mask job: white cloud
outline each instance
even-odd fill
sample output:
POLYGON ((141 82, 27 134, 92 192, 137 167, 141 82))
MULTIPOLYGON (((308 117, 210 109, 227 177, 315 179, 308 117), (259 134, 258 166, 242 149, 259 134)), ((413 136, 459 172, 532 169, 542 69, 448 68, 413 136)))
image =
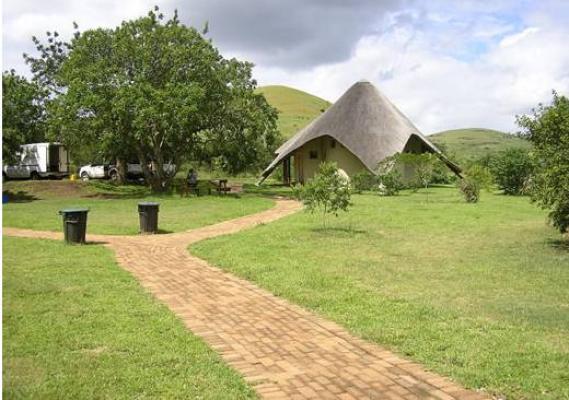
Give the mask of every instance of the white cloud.
MULTIPOLYGON (((34 35, 40 38, 44 37, 46 31, 58 31, 63 38, 69 39, 73 32, 73 21, 77 22, 80 30, 84 30, 98 27, 113 27, 119 24, 124 19, 134 18, 145 15, 158 2, 154 0, 79 0, 75 1, 61 0, 54 0, 49 3, 49 8, 44 1, 30 0, 14 0, 3 2, 2 29, 3 54, 2 65, 3 69, 15 69, 22 74, 29 75, 28 69, 24 62, 22 55, 25 52, 34 53, 34 46, 31 39, 34 35)), ((165 10, 169 10, 171 1, 160 1, 165 10)))
MULTIPOLYGON (((317 67, 305 72, 292 74, 282 69, 259 66, 256 71, 261 84, 282 83, 301 88, 334 101, 352 84, 363 77, 371 80, 426 134, 442 130, 469 127, 484 127, 516 132, 515 115, 529 112, 537 103, 550 101, 553 89, 565 94, 569 93, 569 52, 565 51, 569 31, 563 25, 547 24, 547 19, 543 19, 543 26, 525 28, 496 41, 487 42, 488 48, 471 60, 463 60, 441 50, 439 44, 433 41, 433 33, 426 29, 418 29, 411 25, 404 25, 382 34, 367 36, 360 39, 350 59, 345 62, 317 67)), ((509 32, 510 26, 501 33, 509 32)))
POLYGON ((502 47, 506 47, 514 45, 517 43, 521 41, 528 36, 535 33, 539 32, 540 29, 536 27, 529 27, 518 33, 504 37, 500 42, 500 46, 502 47))
MULTIPOLYGON (((327 57, 345 61, 303 67, 277 62, 282 56, 274 46, 259 44, 254 48, 246 44, 251 32, 242 38, 237 21, 231 31, 235 38, 231 43, 221 42, 224 54, 259 63, 254 71, 260 84, 285 84, 304 90, 334 101, 352 84, 362 78, 371 80, 426 133, 461 127, 484 127, 515 131, 515 114, 527 112, 539 102, 549 102, 552 88, 564 94, 569 93, 569 53, 566 49, 569 28, 565 22, 569 17, 569 3, 557 0, 529 3, 510 0, 495 0, 491 3, 474 1, 448 2, 435 0, 429 3, 404 1, 395 13, 378 13, 371 26, 348 47, 343 46, 339 53, 352 49, 348 57, 327 57)), ((68 36, 72 29, 72 21, 78 21, 81 30, 100 26, 113 27, 123 20, 143 15, 158 1, 154 0, 102 0, 80 1, 54 0, 47 9, 39 0, 12 0, 3 3, 3 68, 16 68, 21 74, 27 71, 20 54, 33 51, 31 35, 42 36, 46 30, 56 30, 68 36)), ((278 37, 291 52, 300 54, 310 41, 278 37)), ((288 32, 287 15, 277 13, 282 29, 264 31, 267 40, 261 42, 274 43, 270 36, 288 32)), ((319 35, 318 39, 326 53, 334 50, 335 35, 319 35)), ((206 0, 192 0, 180 11, 185 15, 205 4, 206 0)), ((205 7, 215 22, 215 13, 221 13, 223 0, 216 0, 215 5, 205 7)), ((170 11, 180 0, 165 0, 157 2, 163 10, 170 11)), ((342 30, 341 24, 329 26, 325 20, 312 22, 335 31, 342 30)), ((328 2, 313 0, 306 7, 328 6, 328 2)), ((272 15, 269 2, 263 8, 272 15)))

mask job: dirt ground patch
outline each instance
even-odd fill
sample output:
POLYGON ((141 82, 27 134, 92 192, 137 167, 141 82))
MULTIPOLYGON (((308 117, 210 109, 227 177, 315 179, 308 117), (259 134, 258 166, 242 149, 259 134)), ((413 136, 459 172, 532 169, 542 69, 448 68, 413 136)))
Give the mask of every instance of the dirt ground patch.
POLYGON ((28 180, 24 181, 10 181, 4 182, 2 187, 3 193, 8 195, 10 201, 27 201, 52 198, 58 198, 63 197, 67 198, 78 197, 85 197, 93 194, 87 184, 81 181, 59 180, 28 180))

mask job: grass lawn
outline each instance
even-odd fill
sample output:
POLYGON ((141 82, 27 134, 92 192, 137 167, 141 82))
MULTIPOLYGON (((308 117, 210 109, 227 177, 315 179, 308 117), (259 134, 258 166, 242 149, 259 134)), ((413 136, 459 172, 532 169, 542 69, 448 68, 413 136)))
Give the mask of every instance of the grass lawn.
POLYGON ((254 398, 254 393, 241 378, 198 338, 189 332, 170 311, 147 294, 129 274, 117 266, 110 251, 100 246, 68 246, 60 242, 4 237, 3 248, 3 393, 5 398, 66 398, 73 399, 96 398, 130 399, 135 398, 254 398))
POLYGON ((336 321, 363 338, 382 344, 472 388, 485 388, 494 394, 505 395, 509 398, 561 399, 569 396, 569 243, 546 224, 546 213, 538 209, 525 198, 483 193, 481 203, 465 204, 454 187, 429 189, 428 202, 424 190, 414 194, 406 192, 397 197, 383 198, 373 195, 356 195, 352 212, 337 219, 330 218, 328 230, 323 230, 320 217, 299 213, 279 221, 231 236, 224 236, 192 245, 192 252, 279 295, 336 321))
POLYGON ((178 232, 265 210, 273 207, 273 201, 267 198, 251 195, 244 195, 239 198, 224 196, 181 197, 177 195, 151 196, 143 186, 128 186, 117 188, 102 183, 90 184, 66 181, 7 182, 3 188, 19 194, 20 201, 13 201, 3 205, 3 226, 44 230, 60 231, 62 223, 58 211, 67 207, 84 207, 89 208, 87 233, 132 235, 137 234, 139 228, 137 203, 141 201, 156 201, 160 203, 159 228, 164 232, 178 232))

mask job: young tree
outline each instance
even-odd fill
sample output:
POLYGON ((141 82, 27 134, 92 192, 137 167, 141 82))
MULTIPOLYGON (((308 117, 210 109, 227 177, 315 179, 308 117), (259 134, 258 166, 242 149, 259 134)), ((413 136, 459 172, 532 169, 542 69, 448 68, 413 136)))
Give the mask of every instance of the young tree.
POLYGON ((15 155, 18 150, 20 145, 32 142, 40 142, 45 140, 45 131, 44 110, 42 100, 43 96, 39 87, 35 83, 27 81, 24 77, 17 75, 13 70, 4 72, 2 76, 2 142, 3 162, 15 162, 15 155))
MULTIPOLYGON (((401 153, 397 155, 397 164, 407 173, 404 173, 404 180, 416 191, 420 188, 428 189, 428 187, 432 180, 435 167, 435 163, 440 162, 440 161, 436 155, 429 153, 401 153), (409 172, 413 175, 409 180, 409 172)), ((429 201, 428 190, 426 193, 426 200, 429 201)))
POLYGON ((569 99, 554 92, 552 105, 540 105, 533 111, 533 115, 518 117, 517 121, 524 134, 534 145, 533 155, 535 160, 535 171, 532 184, 532 199, 543 207, 551 210, 549 215, 552 222, 562 233, 569 231, 569 99))
POLYGON ((61 62, 53 61, 56 70, 54 82, 65 89, 56 95, 50 105, 50 127, 69 147, 81 143, 95 143, 100 152, 121 159, 134 155, 138 158, 146 178, 155 191, 162 190, 171 178, 165 174, 164 165, 170 162, 178 166, 190 158, 196 159, 217 156, 223 157, 228 171, 239 171, 267 156, 277 137, 276 112, 265 100, 263 96, 254 92, 257 83, 251 78, 251 63, 223 59, 215 47, 195 29, 181 24, 176 13, 167 21, 156 8, 145 17, 124 22, 115 29, 96 29, 77 34, 68 47, 68 53, 61 62))
POLYGON ((302 201, 306 209, 312 213, 319 209, 322 213, 324 227, 326 227, 326 214, 331 213, 338 217, 339 211, 347 212, 351 204, 351 191, 348 179, 340 174, 336 164, 331 162, 324 162, 320 164, 318 173, 302 187, 298 188, 298 195, 302 201))

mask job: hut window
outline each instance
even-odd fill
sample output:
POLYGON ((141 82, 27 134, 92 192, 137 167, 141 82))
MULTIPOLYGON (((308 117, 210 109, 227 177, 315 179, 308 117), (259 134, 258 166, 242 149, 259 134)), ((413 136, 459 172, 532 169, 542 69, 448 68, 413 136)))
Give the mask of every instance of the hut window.
POLYGON ((317 159, 318 157, 318 152, 315 150, 311 150, 309 153, 309 158, 312 159, 317 159))
POLYGON ((335 148, 336 146, 336 142, 333 138, 330 143, 331 148, 335 148))

